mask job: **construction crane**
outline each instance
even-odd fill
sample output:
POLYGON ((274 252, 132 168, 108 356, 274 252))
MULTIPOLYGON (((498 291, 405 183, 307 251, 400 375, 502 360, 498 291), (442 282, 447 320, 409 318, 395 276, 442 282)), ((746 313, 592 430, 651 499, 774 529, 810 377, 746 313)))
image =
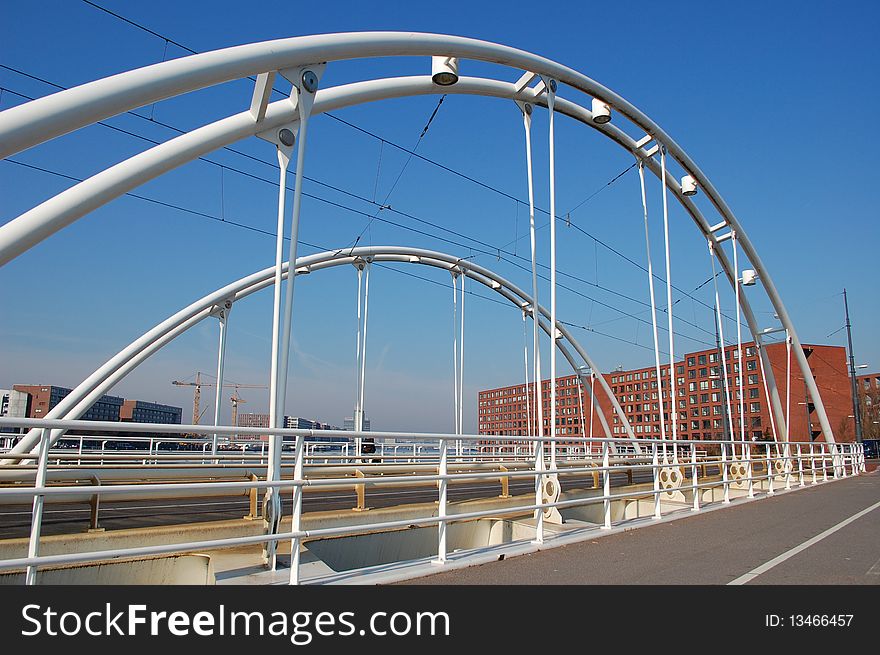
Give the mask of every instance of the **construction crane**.
POLYGON ((238 407, 239 405, 248 402, 240 397, 238 393, 238 385, 236 385, 236 389, 230 399, 232 408, 231 423, 233 426, 237 426, 238 407))
MULTIPOLYGON (((194 382, 189 382, 174 380, 172 384, 178 386, 189 386, 194 387, 193 412, 193 425, 199 425, 199 421, 203 413, 199 411, 201 391, 201 387, 216 387, 218 384, 211 382, 203 382, 201 379, 201 373, 197 371, 194 382)), ((259 385, 243 384, 230 382, 228 383, 223 383, 222 387, 234 387, 235 391, 234 396, 238 396, 238 389, 243 388, 266 389, 269 385, 259 385)), ((233 426, 237 417, 237 404, 244 401, 240 399, 233 402, 233 426)))

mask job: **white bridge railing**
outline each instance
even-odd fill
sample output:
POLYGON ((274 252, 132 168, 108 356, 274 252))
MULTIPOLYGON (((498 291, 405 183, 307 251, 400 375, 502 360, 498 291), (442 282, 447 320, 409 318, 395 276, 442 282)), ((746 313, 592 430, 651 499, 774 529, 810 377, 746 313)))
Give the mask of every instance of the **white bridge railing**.
MULTIPOLYGON (((437 561, 446 561, 446 525, 453 522, 518 515, 534 515, 537 543, 544 542, 544 517, 571 507, 602 504, 602 528, 612 528, 612 501, 653 499, 654 518, 662 517, 665 502, 675 501, 696 511, 709 502, 729 503, 732 489, 750 497, 856 475, 866 470, 863 445, 851 443, 750 443, 726 441, 678 441, 674 450, 672 441, 557 437, 557 466, 550 469, 548 451, 555 446, 550 438, 447 434, 415 434, 248 428, 249 433, 292 439, 292 446, 310 451, 310 465, 296 478, 295 452, 289 453, 283 479, 270 482, 253 472, 268 465, 265 452, 202 451, 214 433, 232 440, 241 427, 164 425, 111 422, 0 418, 0 429, 8 435, 11 428, 41 428, 41 452, 24 455, 0 454, 0 505, 32 503, 28 556, 0 561, 0 570, 26 569, 26 584, 35 584, 37 567, 289 541, 293 550, 306 540, 413 526, 438 526, 437 561), (354 488, 361 504, 366 489, 376 486, 436 486, 440 511, 401 520, 364 523, 362 519, 342 526, 100 551, 39 555, 44 503, 70 501, 83 497, 119 500, 170 495, 251 494, 254 513, 257 489, 297 490, 354 488), (447 485, 465 481, 507 485, 510 480, 533 480, 536 493, 513 506, 464 513, 448 514, 447 485), (351 436, 404 440, 408 443, 376 444, 376 453, 327 452, 325 444, 306 441, 313 436, 337 438, 343 446, 351 436), (78 444, 79 448, 45 448, 53 428, 69 430, 122 432, 123 436, 100 438, 104 442, 98 450, 82 447, 91 437, 65 434, 64 439, 78 444), (196 441, 200 451, 192 453, 159 450, 159 444, 178 437, 136 437, 137 432, 174 435, 184 432, 207 437, 196 441), (593 479, 593 488, 602 492, 564 500, 558 493, 558 477, 593 479), (129 452, 106 448, 111 441, 146 444, 142 450, 129 452), (623 473, 631 485, 612 493, 612 475, 623 473), (86 485, 93 467, 104 467, 111 473, 86 485), (128 477, 112 478, 122 463, 127 465, 128 477), (546 482, 555 478, 557 493, 548 495, 546 482), (71 476, 59 475, 65 467, 79 472, 71 476), (236 479, 243 467, 248 470, 248 479, 236 479)), ((299 583, 299 565, 291 567, 291 583, 299 583)), ((302 493, 294 493, 294 502, 302 503, 302 493)))

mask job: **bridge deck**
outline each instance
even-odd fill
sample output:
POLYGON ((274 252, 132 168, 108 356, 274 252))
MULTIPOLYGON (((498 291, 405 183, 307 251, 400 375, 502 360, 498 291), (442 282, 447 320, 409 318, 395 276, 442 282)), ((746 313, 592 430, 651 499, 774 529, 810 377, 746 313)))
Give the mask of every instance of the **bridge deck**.
MULTIPOLYGON (((599 538, 406 581, 414 584, 727 584, 880 501, 880 469, 865 475, 732 506, 723 510, 704 512, 675 521, 609 535, 599 538)), ((756 577, 750 584, 880 584, 880 506, 756 577)))

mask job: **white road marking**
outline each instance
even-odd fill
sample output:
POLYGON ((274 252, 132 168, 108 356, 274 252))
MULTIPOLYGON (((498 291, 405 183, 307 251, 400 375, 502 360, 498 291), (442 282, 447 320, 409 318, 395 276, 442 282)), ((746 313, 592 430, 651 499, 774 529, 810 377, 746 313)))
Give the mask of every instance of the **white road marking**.
MULTIPOLYGON (((797 546, 774 558, 745 574, 726 584, 729 585, 744 585, 781 563, 789 559, 843 528, 874 510, 880 507, 880 501, 857 513, 797 546)), ((878 565, 876 563, 872 570, 878 565)))
POLYGON ((878 559, 866 573, 866 575, 875 575, 880 576, 880 559, 878 559))

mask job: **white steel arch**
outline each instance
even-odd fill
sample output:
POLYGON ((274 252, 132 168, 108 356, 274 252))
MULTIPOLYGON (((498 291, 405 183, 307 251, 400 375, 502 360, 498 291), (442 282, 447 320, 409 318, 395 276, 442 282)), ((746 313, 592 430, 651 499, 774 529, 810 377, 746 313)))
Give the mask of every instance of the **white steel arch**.
MULTIPOLYGON (((612 124, 596 125, 589 110, 557 97, 554 108, 597 129, 644 161, 647 167, 659 175, 653 157, 662 147, 682 171, 694 178, 723 220, 710 225, 670 175, 667 183, 714 249, 730 283, 737 285, 737 274, 721 251, 716 232, 726 227, 735 232, 737 241, 756 272, 790 340, 827 442, 834 442, 833 431, 792 322, 770 276, 734 214, 703 172, 667 133, 628 101, 586 76, 550 60, 513 48, 468 38, 416 33, 375 32, 310 36, 239 46, 181 58, 109 77, 42 98, 0 113, 0 154, 6 156, 110 116, 183 93, 251 75, 268 76, 304 65, 357 58, 393 56, 448 56, 492 62, 527 71, 517 84, 463 77, 452 88, 433 85, 428 76, 361 82, 318 92, 314 111, 322 111, 357 103, 420 93, 469 93, 507 97, 539 105, 547 104, 541 88, 527 85, 538 76, 564 83, 606 104, 646 134, 637 141, 612 124)), ((70 222, 152 177, 238 139, 294 121, 288 100, 266 105, 266 93, 262 103, 256 101, 251 110, 204 127, 142 153, 87 180, 0 227, 0 266, 70 222), (287 103, 287 112, 278 104, 287 103)), ((761 331, 743 293, 740 305, 764 361, 776 423, 784 427, 784 415, 772 371, 761 343, 761 331)))
MULTIPOLYGON (((194 302, 155 326, 123 349, 89 376, 48 413, 45 418, 74 420, 80 418, 92 404, 140 364, 168 343, 205 319, 215 315, 220 307, 230 308, 231 304, 274 284, 274 265, 240 279, 215 291, 194 302)), ((296 261, 295 276, 306 274, 346 264, 356 264, 363 261, 419 264, 457 272, 495 291, 530 315, 531 298, 525 291, 488 269, 449 254, 417 248, 398 246, 369 246, 323 252, 301 257, 296 261)), ((594 362, 584 348, 563 324, 557 322, 557 329, 567 343, 557 339, 557 347, 576 373, 585 365, 597 371, 594 362)), ((635 436, 616 398, 602 376, 596 375, 599 384, 629 438, 634 440, 635 436)), ((10 450, 11 454, 36 453, 40 439, 40 429, 33 429, 10 450)), ((549 312, 539 305, 539 327, 550 336, 549 312)), ((607 438, 614 437, 601 410, 598 415, 607 438)), ((66 432, 60 428, 51 431, 50 444, 54 444, 66 432)), ((285 262, 282 277, 287 278, 290 269, 285 262)), ((638 443, 634 442, 635 451, 641 451, 638 443)), ((595 400, 595 390, 590 386, 590 392, 595 400)))

